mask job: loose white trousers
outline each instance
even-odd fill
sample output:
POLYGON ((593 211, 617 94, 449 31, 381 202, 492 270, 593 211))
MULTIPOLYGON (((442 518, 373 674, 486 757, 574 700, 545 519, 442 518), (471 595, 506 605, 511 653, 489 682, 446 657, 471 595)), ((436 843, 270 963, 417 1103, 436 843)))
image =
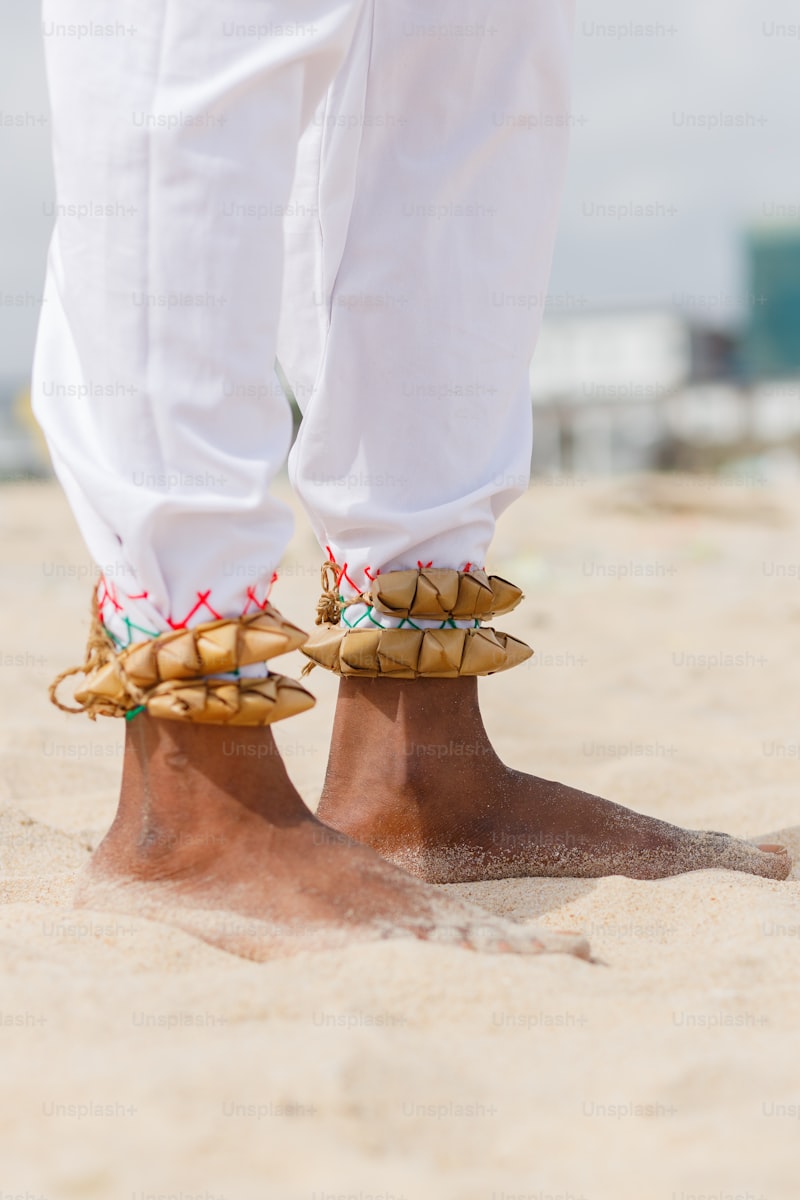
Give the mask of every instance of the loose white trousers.
POLYGON ((290 460, 290 475, 320 543, 359 587, 376 570, 485 563, 497 517, 528 484, 531 444, 528 374, 548 281, 569 134, 568 90, 573 0, 273 0, 44 0, 43 24, 53 116, 57 212, 34 366, 34 407, 87 544, 103 575, 103 619, 121 642, 263 606, 291 531, 291 514, 269 491, 291 439, 291 412, 272 368, 277 355, 305 415, 290 460))

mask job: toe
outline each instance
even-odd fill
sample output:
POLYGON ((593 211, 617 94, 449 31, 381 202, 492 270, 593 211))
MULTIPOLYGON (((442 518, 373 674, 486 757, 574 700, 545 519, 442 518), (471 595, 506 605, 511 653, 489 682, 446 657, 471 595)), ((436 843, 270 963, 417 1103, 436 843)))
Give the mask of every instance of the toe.
POLYGON ((776 844, 761 844, 756 849, 759 861, 760 873, 767 877, 779 880, 784 880, 789 876, 792 866, 792 860, 786 848, 776 844))
POLYGON ((550 954, 555 953, 568 954, 590 962, 591 956, 590 947, 587 939, 578 933, 554 932, 539 929, 533 931, 530 939, 533 946, 533 952, 550 954))
POLYGON ((791 869, 791 858, 783 847, 771 844, 762 846, 727 835, 709 834, 697 844, 706 860, 705 865, 780 880, 787 878, 791 869))

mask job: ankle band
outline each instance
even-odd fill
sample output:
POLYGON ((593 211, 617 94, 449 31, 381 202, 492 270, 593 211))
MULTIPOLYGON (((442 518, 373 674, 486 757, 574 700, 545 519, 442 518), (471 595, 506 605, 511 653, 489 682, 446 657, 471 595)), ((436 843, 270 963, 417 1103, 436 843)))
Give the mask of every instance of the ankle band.
POLYGON ((339 588, 342 573, 335 563, 327 562, 322 566, 322 591, 316 621, 322 628, 301 648, 310 661, 303 674, 319 664, 340 675, 410 679, 420 677, 454 678, 463 675, 488 675, 520 664, 534 653, 526 644, 506 634, 479 625, 481 621, 512 610, 523 599, 521 590, 507 581, 479 570, 465 572, 431 568, 377 574, 369 589, 346 600, 339 588), (359 613, 358 628, 353 628, 346 615, 349 608, 359 613), (399 623, 395 628, 381 626, 381 615, 399 623), (372 628, 363 628, 363 614, 373 615, 372 628), (457 628, 455 621, 474 622, 473 628, 457 628), (434 624, 433 628, 418 627, 416 621, 434 624))
POLYGON ((144 710, 156 717, 211 724, 264 725, 313 707, 314 699, 300 683, 272 672, 265 678, 218 678, 302 646, 307 636, 272 607, 237 619, 222 619, 171 632, 119 650, 99 619, 96 591, 92 603, 92 618, 85 665, 62 672, 51 685, 50 698, 63 712, 86 712, 93 720, 98 715, 122 717, 144 710), (83 674, 86 680, 75 693, 76 708, 62 704, 56 694, 61 681, 74 674, 83 674))

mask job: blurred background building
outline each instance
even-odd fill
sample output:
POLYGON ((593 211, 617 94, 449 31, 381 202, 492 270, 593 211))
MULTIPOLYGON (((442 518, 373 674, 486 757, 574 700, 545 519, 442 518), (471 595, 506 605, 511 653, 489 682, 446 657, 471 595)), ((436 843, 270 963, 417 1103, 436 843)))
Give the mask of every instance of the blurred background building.
POLYGON ((550 316, 545 322, 530 374, 535 427, 534 470, 546 474, 604 474, 643 469, 703 471, 754 472, 767 477, 800 477, 800 229, 800 225, 754 228, 745 239, 750 297, 745 324, 712 325, 675 307, 623 309, 550 316))

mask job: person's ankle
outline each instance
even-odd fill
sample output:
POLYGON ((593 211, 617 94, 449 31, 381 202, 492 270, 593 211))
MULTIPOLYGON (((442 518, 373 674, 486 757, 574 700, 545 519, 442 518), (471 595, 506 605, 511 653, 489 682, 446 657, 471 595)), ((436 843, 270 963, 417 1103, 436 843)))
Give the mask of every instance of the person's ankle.
POLYGON ((377 802, 406 810, 421 803, 428 812, 441 801, 447 807, 451 793, 469 783, 471 792, 478 778, 497 781, 498 773, 506 770, 489 741, 478 707, 476 680, 341 680, 327 773, 319 811, 324 820, 325 807, 335 800, 338 808, 345 796, 354 821, 360 808, 373 813, 377 802))
POLYGON ((147 875, 176 875, 210 866, 247 821, 265 821, 277 827, 314 819, 292 785, 270 731, 193 725, 153 719, 142 713, 128 724, 119 803, 115 818, 96 855, 96 866, 113 868, 124 862, 127 873, 147 875))

